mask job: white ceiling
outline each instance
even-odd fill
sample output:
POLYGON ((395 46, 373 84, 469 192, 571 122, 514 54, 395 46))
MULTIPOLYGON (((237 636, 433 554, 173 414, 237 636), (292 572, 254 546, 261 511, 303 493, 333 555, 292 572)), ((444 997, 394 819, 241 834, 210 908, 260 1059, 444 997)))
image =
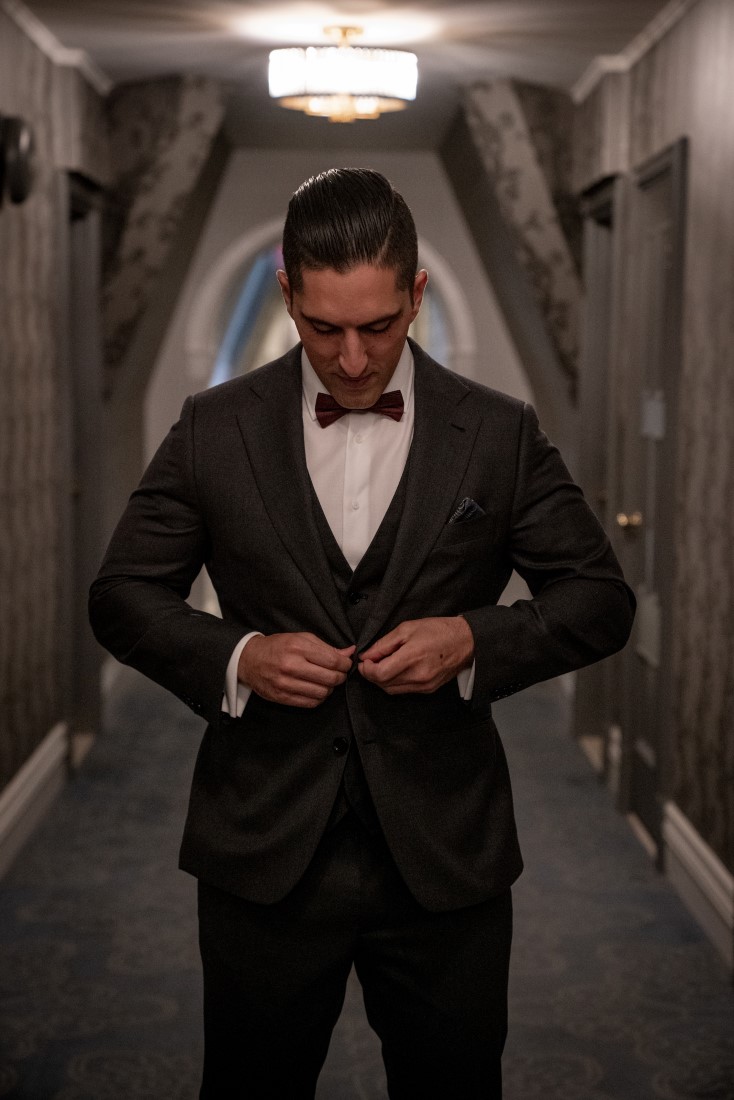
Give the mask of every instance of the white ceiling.
POLYGON ((570 89, 597 55, 619 53, 666 5, 666 0, 478 0, 453 4, 444 0, 392 3, 383 0, 335 0, 329 3, 216 0, 24 0, 25 5, 65 47, 83 50, 114 83, 182 72, 207 74, 233 84, 228 121, 229 136, 238 143, 256 145, 398 147, 431 146, 437 142, 455 110, 462 85, 499 75, 570 89), (273 46, 323 41, 324 26, 345 23, 364 27, 364 44, 404 46, 418 53, 419 85, 417 102, 406 111, 371 122, 338 125, 287 111, 271 103, 267 95, 267 54, 273 46))

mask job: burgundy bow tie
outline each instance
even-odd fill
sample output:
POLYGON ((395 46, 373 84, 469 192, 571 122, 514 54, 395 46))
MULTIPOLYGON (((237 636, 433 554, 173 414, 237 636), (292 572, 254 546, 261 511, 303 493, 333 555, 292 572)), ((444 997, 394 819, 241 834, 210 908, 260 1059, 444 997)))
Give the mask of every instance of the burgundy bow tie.
POLYGON ((400 422, 404 411, 404 403, 402 394, 400 390, 395 390, 381 395, 377 402, 368 408, 360 409, 348 409, 339 404, 334 397, 327 393, 318 393, 315 406, 316 417, 321 427, 325 428, 350 412, 376 412, 400 422))

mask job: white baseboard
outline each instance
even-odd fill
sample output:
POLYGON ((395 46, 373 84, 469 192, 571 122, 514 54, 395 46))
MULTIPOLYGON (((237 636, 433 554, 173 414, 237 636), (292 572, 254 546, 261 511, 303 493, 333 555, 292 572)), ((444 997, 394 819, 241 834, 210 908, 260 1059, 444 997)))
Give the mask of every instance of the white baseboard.
POLYGON ((103 661, 101 671, 101 689, 103 698, 110 694, 117 682, 120 675, 125 667, 113 657, 108 655, 103 661))
POLYGON ((658 849, 658 845, 637 814, 629 811, 625 816, 630 827, 636 838, 646 852, 648 856, 653 862, 657 862, 659 853, 658 849))
POLYGON ((593 735, 584 735, 578 738, 578 742, 587 759, 597 774, 602 774, 604 767, 604 743, 601 736, 593 735))
POLYGON ((620 792, 623 751, 623 736, 621 727, 617 724, 609 725, 607 747, 607 784, 616 801, 618 801, 620 792))
POLYGON ((576 691, 577 676, 575 671, 571 671, 560 675, 557 679, 563 694, 567 700, 574 700, 576 691))
POLYGON ((730 968, 734 971, 734 877, 700 836, 691 823, 673 802, 669 801, 664 805, 663 831, 665 872, 688 907, 722 955, 730 968))
POLYGON ((66 723, 61 722, 54 726, 34 752, 0 794, 0 878, 5 873, 39 824, 66 781, 68 753, 68 729, 66 723))

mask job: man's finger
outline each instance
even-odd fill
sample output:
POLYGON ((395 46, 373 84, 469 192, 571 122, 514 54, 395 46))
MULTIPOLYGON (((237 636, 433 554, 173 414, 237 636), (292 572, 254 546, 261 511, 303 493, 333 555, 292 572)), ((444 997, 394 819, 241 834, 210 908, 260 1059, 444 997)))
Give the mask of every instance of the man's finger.
POLYGON ((385 670, 385 662, 378 663, 366 661, 359 665, 360 672, 366 679, 380 687, 388 694, 414 693, 431 690, 415 680, 408 669, 395 670, 385 670))
POLYGON ((321 643, 315 644, 309 641, 295 639, 273 649, 271 656, 273 671, 279 669, 290 675, 321 683, 341 682, 349 672, 352 664, 351 657, 330 646, 321 643))
POLYGON ((352 645, 343 649, 338 649, 327 644, 312 635, 294 635, 293 652, 301 655, 312 665, 327 669, 332 669, 347 673, 351 668, 353 654, 357 646, 352 645))
POLYGON ((371 682, 382 685, 385 679, 385 674, 380 665, 368 659, 364 659, 359 661, 359 672, 366 679, 371 682))
POLYGON ((377 641, 360 655, 360 661, 368 660, 371 661, 380 661, 396 652, 405 644, 405 639, 402 629, 398 627, 381 638, 377 641))
POLYGON ((403 663, 383 662, 362 662, 359 667, 362 674, 368 679, 381 686, 393 685, 394 686, 403 685, 407 686, 418 682, 415 673, 415 668, 412 662, 403 663))
POLYGON ((286 697, 297 697, 313 701, 315 704, 327 698, 333 691, 335 684, 322 684, 318 682, 289 677, 283 677, 273 680, 273 687, 280 697, 278 701, 285 701, 286 697))
POLYGON ((359 669, 365 677, 376 683, 383 684, 389 683, 404 676, 413 663, 406 651, 406 647, 401 647, 399 650, 380 660, 364 659, 360 661, 359 669))

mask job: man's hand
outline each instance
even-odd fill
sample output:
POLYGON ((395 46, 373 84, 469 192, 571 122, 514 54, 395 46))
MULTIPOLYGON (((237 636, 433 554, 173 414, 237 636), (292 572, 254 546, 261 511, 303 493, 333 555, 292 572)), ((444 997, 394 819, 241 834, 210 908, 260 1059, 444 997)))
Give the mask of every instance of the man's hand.
POLYGON ((297 707, 314 708, 326 699, 336 687, 344 682, 351 668, 355 646, 340 649, 334 648, 310 633, 300 632, 255 636, 244 646, 238 662, 238 680, 255 691, 260 696, 270 701, 297 707))
POLYGON ((416 693, 432 693, 455 677, 458 672, 471 666, 474 656, 474 639, 470 628, 464 617, 436 617, 403 622, 359 656, 359 669, 364 677, 382 688, 389 694, 416 693))

